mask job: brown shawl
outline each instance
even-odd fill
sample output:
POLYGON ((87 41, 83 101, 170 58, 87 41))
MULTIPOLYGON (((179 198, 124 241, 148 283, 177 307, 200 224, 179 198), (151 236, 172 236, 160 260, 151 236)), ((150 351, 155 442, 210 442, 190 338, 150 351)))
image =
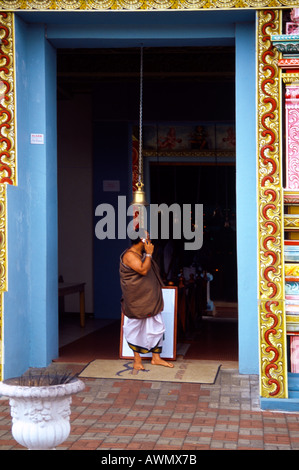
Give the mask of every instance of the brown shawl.
POLYGON ((162 291, 163 283, 159 274, 159 269, 153 258, 151 261, 151 267, 146 275, 141 275, 123 263, 122 259, 125 253, 125 251, 120 258, 120 266, 119 270, 120 274, 120 281, 122 292, 122 300, 121 298, 122 311, 127 317, 140 319, 157 315, 159 313, 163 310, 164 306, 162 291))

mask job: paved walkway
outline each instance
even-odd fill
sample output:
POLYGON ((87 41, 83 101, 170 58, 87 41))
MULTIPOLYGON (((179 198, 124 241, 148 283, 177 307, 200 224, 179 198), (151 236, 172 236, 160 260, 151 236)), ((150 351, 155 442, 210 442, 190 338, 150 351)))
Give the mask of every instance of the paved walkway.
MULTIPOLYGON (((228 370, 222 369, 218 375, 214 385, 201 385, 197 384, 104 379, 84 379, 87 389, 73 397, 70 437, 56 450, 152 450, 189 451, 225 449, 236 450, 299 450, 299 413, 260 411, 258 393, 258 376, 239 375, 237 370, 228 370)), ((0 402, 0 450, 24 449, 14 441, 10 433, 11 423, 8 401, 4 396, 0 402)))

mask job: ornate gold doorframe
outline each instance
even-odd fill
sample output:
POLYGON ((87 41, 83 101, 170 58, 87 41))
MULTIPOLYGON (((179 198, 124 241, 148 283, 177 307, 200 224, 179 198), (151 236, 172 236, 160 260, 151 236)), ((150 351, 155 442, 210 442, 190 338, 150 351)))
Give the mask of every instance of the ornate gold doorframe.
MULTIPOLYGON (((20 0, 2 0, 0 7, 0 49, 1 53, 0 66, 0 230, 0 314, 1 345, 2 339, 3 295, 7 288, 6 221, 6 184, 16 185, 15 116, 14 39, 14 11, 27 10, 93 10, 102 11, 115 9, 140 10, 164 10, 175 9, 179 10, 224 9, 257 9, 257 84, 258 88, 257 117, 258 179, 259 237, 258 257, 259 269, 259 316, 261 397, 287 398, 286 338, 284 303, 283 249, 283 205, 281 160, 281 83, 277 64, 278 54, 273 48, 270 39, 271 34, 281 32, 281 9, 299 5, 299 0, 144 0, 95 0, 91 1, 75 0, 42 0, 38 1, 20 0)), ((2 355, 0 361, 2 377, 2 355)))
POLYGON ((273 47, 271 41, 271 34, 281 34, 282 22, 282 12, 278 10, 266 10, 258 12, 258 35, 257 39, 258 53, 257 61, 258 65, 257 75, 258 85, 257 108, 258 112, 257 127, 258 153, 258 210, 259 218, 258 223, 259 231, 258 235, 259 251, 258 255, 259 271, 259 324, 260 346, 260 393, 262 397, 287 398, 288 394, 287 377, 286 336, 283 254, 284 241, 283 208, 283 193, 281 115, 282 108, 280 71, 278 67, 278 53, 273 47))
POLYGON ((44 11, 62 10, 73 11, 83 10, 92 11, 123 10, 133 11, 138 10, 208 10, 215 9, 219 10, 240 9, 291 8, 299 5, 299 0, 1 0, 0 10, 7 11, 29 10, 44 11))

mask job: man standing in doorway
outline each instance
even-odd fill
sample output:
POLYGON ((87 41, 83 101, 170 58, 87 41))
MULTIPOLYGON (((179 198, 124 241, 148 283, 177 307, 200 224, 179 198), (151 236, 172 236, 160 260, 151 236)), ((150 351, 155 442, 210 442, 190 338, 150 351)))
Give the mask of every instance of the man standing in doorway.
POLYGON ((161 313, 164 308, 162 290, 163 284, 159 272, 158 266, 152 258, 154 247, 149 238, 149 233, 142 229, 139 229, 137 238, 132 239, 132 246, 123 253, 120 258, 120 282, 123 296, 121 300, 124 319, 123 332, 129 346, 133 351, 134 355, 134 364, 133 366, 135 370, 144 370, 140 354, 152 353, 152 358, 151 363, 155 365, 160 365, 172 368, 173 364, 167 362, 160 357, 162 349, 163 339, 165 328, 161 313))

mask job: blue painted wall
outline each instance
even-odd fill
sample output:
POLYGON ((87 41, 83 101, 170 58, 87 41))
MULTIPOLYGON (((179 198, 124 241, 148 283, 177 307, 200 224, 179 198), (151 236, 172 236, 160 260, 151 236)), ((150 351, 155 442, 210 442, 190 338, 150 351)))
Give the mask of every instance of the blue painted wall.
MULTIPOLYGON (((128 206, 131 202, 131 195, 132 182, 130 177, 132 173, 130 161, 131 149, 131 136, 129 136, 129 127, 127 123, 111 122, 112 123, 94 122, 94 161, 93 174, 94 196, 94 210, 103 203, 111 205, 115 211, 115 239, 109 239, 99 240, 95 234, 94 245, 94 311, 95 317, 120 319, 120 302, 121 294, 119 278, 119 259, 122 252, 128 247, 127 239, 118 239, 118 196, 125 196, 128 206), (118 181, 120 185, 119 191, 107 192, 103 190, 103 182, 108 180, 118 181)), ((103 218, 95 216, 94 227, 103 218)))
POLYGON ((237 247, 238 281, 239 333, 239 370, 243 373, 258 373, 259 366, 258 320, 257 261, 258 252, 257 247, 257 197, 256 190, 257 186, 256 137, 256 93, 255 32, 255 23, 236 25, 236 156, 236 163, 237 221, 237 247))
POLYGON ((8 217, 8 290, 4 297, 4 378, 21 374, 30 366, 40 367, 47 365, 58 353, 57 275, 57 230, 56 157, 56 53, 52 46, 45 40, 45 25, 27 25, 17 17, 16 25, 17 135, 18 187, 8 187, 7 213, 8 217), (42 145, 30 145, 30 133, 42 133, 46 142, 42 145))
MULTIPOLYGON (((30 261, 28 255, 28 251, 30 219, 29 214, 28 193, 30 189, 30 175, 27 168, 26 159, 20 156, 17 161, 18 170, 17 174, 19 182, 18 187, 7 186, 7 222, 8 256, 7 263, 8 291, 4 295, 4 314, 3 318, 4 324, 4 378, 21 374, 30 360, 29 338, 30 334, 29 309, 30 309, 28 291, 29 291, 30 261)), ((17 80, 16 84, 19 89, 18 101, 20 108, 28 109, 28 81, 26 69, 26 58, 27 54, 25 36, 26 38, 26 27, 22 22, 16 21, 16 40, 18 44, 16 59, 18 66, 17 80)), ((25 148, 28 132, 28 122, 26 118, 18 128, 18 137, 17 144, 18 148, 25 148)))

